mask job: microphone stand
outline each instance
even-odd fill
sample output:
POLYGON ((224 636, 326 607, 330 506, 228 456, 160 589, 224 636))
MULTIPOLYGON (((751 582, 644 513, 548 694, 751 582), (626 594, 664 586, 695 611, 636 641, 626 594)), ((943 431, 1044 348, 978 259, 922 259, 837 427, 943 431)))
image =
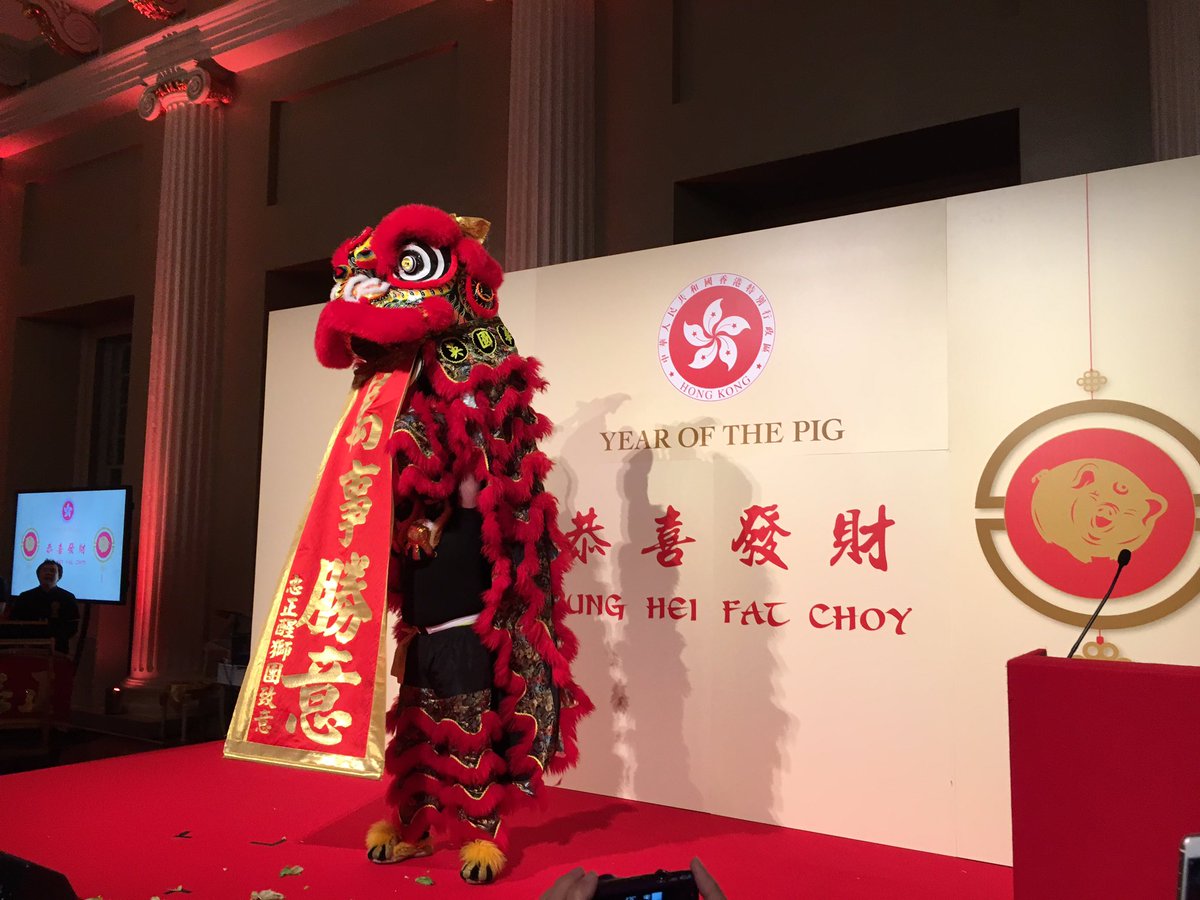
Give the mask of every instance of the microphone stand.
POLYGON ((1108 589, 1097 608, 1089 619, 1081 633, 1073 645, 1066 658, 1073 658, 1076 651, 1112 593, 1123 569, 1131 559, 1131 554, 1129 550, 1123 549, 1118 556, 1118 568, 1108 589))

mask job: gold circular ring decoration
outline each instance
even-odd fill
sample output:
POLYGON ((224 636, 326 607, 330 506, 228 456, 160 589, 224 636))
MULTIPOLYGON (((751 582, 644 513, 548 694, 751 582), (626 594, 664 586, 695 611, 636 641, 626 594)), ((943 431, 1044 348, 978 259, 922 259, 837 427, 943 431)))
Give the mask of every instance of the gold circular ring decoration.
MULTIPOLYGON (((1032 575, 1052 589, 1097 602, 1112 578, 1120 547, 1137 551, 1137 561, 1128 567, 1111 599, 1118 608, 1122 599, 1149 589, 1175 571, 1187 553, 1200 526, 1200 496, 1188 482, 1181 467, 1166 451, 1144 438, 1118 428, 1086 426, 1049 437, 1020 460, 1008 485, 996 485, 1001 470, 1022 444, 1042 430, 1072 417, 1099 415, 1138 420, 1171 437, 1200 465, 1200 439, 1173 419, 1156 410, 1129 402, 1093 399, 1069 403, 1046 410, 1021 424, 1000 443, 983 469, 976 491, 976 533, 985 559, 1003 585, 1019 600, 1046 617, 1077 627, 1085 625, 1092 611, 1076 611, 1051 601, 1020 581, 1002 557, 996 539, 1005 531, 1016 556, 1032 575)), ((1143 625, 1176 612, 1200 593, 1200 566, 1182 586, 1163 599, 1136 610, 1098 616, 1095 628, 1114 629, 1143 625)))

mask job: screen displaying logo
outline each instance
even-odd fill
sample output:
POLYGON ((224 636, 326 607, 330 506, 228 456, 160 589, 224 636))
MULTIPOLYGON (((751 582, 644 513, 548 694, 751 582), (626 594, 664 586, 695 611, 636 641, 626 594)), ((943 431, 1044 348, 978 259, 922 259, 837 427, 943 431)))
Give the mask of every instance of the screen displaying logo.
POLYGON ((73 517, 75 513, 75 508, 72 500, 68 500, 63 503, 61 513, 64 521, 69 522, 73 517))
POLYGON ((1077 626, 1087 622, 1088 607, 1104 595, 1116 570, 1116 560, 1124 549, 1134 554, 1097 625, 1112 628, 1143 624, 1173 612, 1200 592, 1200 570, 1183 573, 1186 583, 1179 587, 1180 575, 1197 530, 1195 493, 1183 468, 1200 464, 1200 441, 1172 419, 1145 407, 1114 401, 1083 401, 1047 411, 1021 426, 996 450, 984 471, 977 494, 977 531, 985 556, 1002 581, 1021 600, 1049 617, 1077 626))
POLYGON ((730 273, 716 273, 696 280, 679 292, 668 308, 660 325, 658 341, 658 356, 665 375, 674 387, 686 396, 708 402, 724 400, 739 394, 751 385, 762 372, 770 358, 775 341, 775 322, 771 303, 759 287, 745 277, 730 273))

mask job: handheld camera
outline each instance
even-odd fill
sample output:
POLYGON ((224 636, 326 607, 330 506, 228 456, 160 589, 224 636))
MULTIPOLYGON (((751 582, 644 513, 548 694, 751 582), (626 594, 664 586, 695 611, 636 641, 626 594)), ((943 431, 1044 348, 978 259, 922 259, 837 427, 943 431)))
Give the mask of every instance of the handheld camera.
POLYGON ((1180 850, 1179 888, 1178 900, 1200 900, 1200 835, 1191 835, 1183 839, 1180 850))
POLYGON ((617 879, 607 875, 601 876, 594 897, 598 900, 699 900, 699 893, 692 875, 690 871, 667 872, 659 869, 656 873, 617 879))

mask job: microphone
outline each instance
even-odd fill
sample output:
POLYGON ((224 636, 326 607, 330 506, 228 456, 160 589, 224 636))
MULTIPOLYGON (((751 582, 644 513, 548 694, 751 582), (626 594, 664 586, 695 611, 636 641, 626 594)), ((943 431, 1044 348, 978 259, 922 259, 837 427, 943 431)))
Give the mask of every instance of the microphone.
POLYGON ((1098 616, 1112 593, 1123 569, 1131 561, 1131 553, 1129 549, 1122 549, 1119 553, 1117 559, 1117 570, 1109 587, 1096 610, 1092 615, 1067 655, 1068 659, 1072 658, 1095 620, 1098 616))

